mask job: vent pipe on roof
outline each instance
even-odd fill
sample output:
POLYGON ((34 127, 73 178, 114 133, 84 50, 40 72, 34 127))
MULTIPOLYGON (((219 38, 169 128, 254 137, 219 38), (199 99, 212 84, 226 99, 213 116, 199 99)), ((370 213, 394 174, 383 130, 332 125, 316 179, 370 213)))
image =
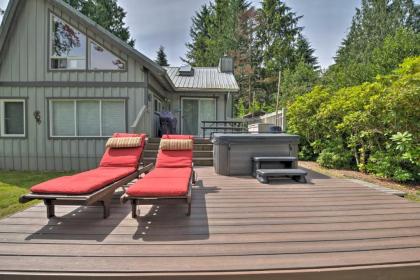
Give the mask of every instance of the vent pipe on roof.
POLYGON ((225 55, 219 59, 219 65, 218 67, 220 72, 223 73, 233 73, 234 71, 234 65, 233 58, 225 55))

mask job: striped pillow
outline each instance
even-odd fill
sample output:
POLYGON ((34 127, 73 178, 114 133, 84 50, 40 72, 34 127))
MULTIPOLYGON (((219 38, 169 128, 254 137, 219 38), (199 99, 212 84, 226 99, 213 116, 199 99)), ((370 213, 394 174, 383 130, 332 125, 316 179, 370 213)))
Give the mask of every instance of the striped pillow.
POLYGON ((160 149, 163 150, 192 150, 193 148, 193 141, 190 139, 161 139, 160 144, 160 149))
POLYGON ((111 137, 113 138, 109 138, 106 144, 106 147, 109 148, 132 148, 141 146, 141 137, 111 137))

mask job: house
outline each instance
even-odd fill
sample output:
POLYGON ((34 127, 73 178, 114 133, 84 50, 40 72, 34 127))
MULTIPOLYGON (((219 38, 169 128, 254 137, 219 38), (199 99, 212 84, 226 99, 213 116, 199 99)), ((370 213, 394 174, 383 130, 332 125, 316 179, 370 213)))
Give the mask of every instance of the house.
POLYGON ((232 59, 225 57, 221 58, 219 67, 195 68, 188 66, 163 68, 88 18, 60 0, 10 0, 2 24, 0 34, 0 169, 29 170, 84 170, 96 166, 103 152, 106 139, 116 131, 143 132, 152 137, 156 136, 156 111, 171 111, 177 118, 177 132, 200 135, 201 120, 225 120, 232 117, 232 95, 239 90, 233 74, 232 59))

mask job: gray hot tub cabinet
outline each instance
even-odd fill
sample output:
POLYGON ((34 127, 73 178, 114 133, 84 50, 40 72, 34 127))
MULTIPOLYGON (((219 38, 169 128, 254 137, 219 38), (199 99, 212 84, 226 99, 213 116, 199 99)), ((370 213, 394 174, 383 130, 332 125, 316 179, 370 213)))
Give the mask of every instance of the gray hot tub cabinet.
MULTIPOLYGON (((287 134, 229 134, 215 133, 213 140, 213 160, 216 174, 232 176, 252 175, 252 157, 261 156, 290 156, 297 157, 298 151, 299 136, 287 134)), ((291 168, 297 168, 297 163, 293 163, 296 165, 291 168)))

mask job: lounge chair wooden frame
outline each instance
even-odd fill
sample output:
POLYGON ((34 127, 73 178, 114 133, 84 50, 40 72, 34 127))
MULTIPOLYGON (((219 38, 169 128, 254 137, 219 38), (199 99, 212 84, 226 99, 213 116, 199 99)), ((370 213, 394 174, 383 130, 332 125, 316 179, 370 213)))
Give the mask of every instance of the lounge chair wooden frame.
POLYGON ((103 206, 103 219, 107 218, 110 214, 110 207, 112 198, 115 190, 127 184, 138 177, 141 174, 150 169, 153 165, 149 165, 144 167, 140 167, 139 169, 127 176, 94 192, 89 194, 77 195, 55 194, 42 194, 32 193, 24 195, 19 198, 19 203, 26 203, 32 200, 38 199, 43 200, 47 210, 47 218, 51 218, 55 216, 55 205, 70 205, 93 206, 103 206))
MULTIPOLYGON (((192 193, 192 185, 195 184, 197 178, 196 173, 193 168, 191 175, 189 179, 188 189, 187 194, 183 196, 167 197, 143 197, 131 196, 126 193, 122 196, 121 196, 120 200, 123 204, 130 200, 131 202, 132 214, 132 218, 136 218, 140 215, 140 211, 137 206, 140 205, 168 205, 175 204, 184 203, 188 205, 188 209, 186 215, 189 216, 191 215, 192 193)), ((147 174, 150 170, 143 173, 147 174)))

